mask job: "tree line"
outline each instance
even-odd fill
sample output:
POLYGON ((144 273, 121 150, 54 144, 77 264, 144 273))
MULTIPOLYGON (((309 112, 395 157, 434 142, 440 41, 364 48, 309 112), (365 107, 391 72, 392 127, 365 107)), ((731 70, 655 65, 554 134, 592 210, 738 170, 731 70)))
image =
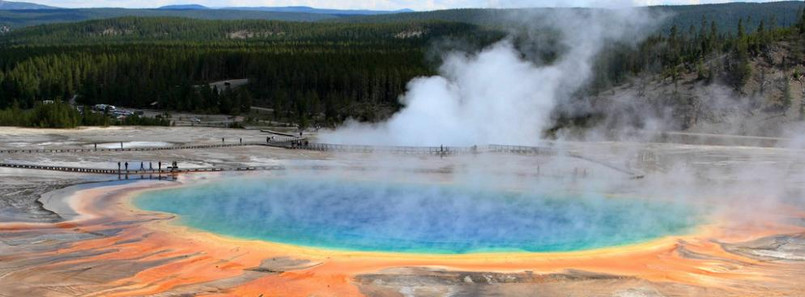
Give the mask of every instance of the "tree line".
POLYGON ((31 108, 43 100, 68 100, 75 96, 77 103, 87 105, 103 103, 122 106, 208 113, 241 114, 254 105, 274 108, 277 117, 294 121, 323 116, 321 120, 333 123, 351 117, 373 120, 376 107, 397 104, 397 97, 403 93, 407 82, 415 76, 432 74, 425 64, 422 51, 392 49, 347 51, 335 53, 324 51, 278 51, 262 48, 235 48, 144 45, 136 47, 116 46, 93 50, 68 50, 54 46, 51 53, 22 60, 7 71, 0 72, 0 108, 6 108, 15 104, 22 108, 31 108), (232 78, 247 78, 250 82, 246 87, 217 89, 208 83, 232 78), (368 104, 365 109, 349 107, 356 104, 368 104))
MULTIPOLYGON (((651 36, 636 47, 614 44, 604 51, 596 62, 596 76, 588 90, 595 93, 621 83, 633 76, 657 74, 677 81, 683 73, 697 73, 699 79, 709 83, 718 80, 739 89, 744 85, 751 76, 753 70, 749 59, 755 57, 765 57, 768 53, 769 47, 780 41, 790 40, 794 42, 802 42, 801 36, 805 30, 805 8, 798 11, 797 21, 789 26, 778 26, 775 17, 748 19, 739 18, 731 28, 722 28, 713 20, 702 17, 699 24, 684 28, 674 25, 667 32, 659 32, 651 36)), ((798 61, 786 61, 786 63, 794 64, 798 61)))
MULTIPOLYGON (((369 121, 380 121, 400 108, 398 100, 411 78, 434 74, 439 61, 429 50, 436 44, 473 50, 486 46, 506 37, 502 31, 475 25, 429 21, 385 24, 291 23, 268 21, 207 21, 171 18, 121 18, 80 23, 31 27, 0 37, 0 106, 6 118, 13 118, 17 111, 45 108, 40 104, 43 100, 66 101, 74 98, 79 105, 110 104, 122 106, 208 113, 242 114, 254 105, 273 109, 273 119, 307 125, 332 126, 348 118, 369 121), (220 89, 210 86, 211 81, 245 78, 250 82, 242 87, 220 89)), ((702 17, 699 24, 686 27, 672 26, 666 31, 661 31, 636 46, 615 43, 609 44, 596 60, 594 78, 581 95, 598 93, 638 75, 659 74, 675 79, 682 73, 696 70, 702 80, 723 79, 739 88, 752 73, 749 58, 765 54, 769 44, 805 33, 805 18, 800 11, 797 22, 789 26, 780 26, 773 16, 767 18, 741 19, 731 28, 722 28, 715 19, 702 17)), ((562 52, 546 51, 534 59, 550 64, 562 52)), ((91 119, 72 120, 67 123, 45 123, 45 127, 93 123, 91 119)), ((18 119, 1 122, 38 126, 35 120, 18 119)), ((560 38, 546 36, 545 43, 559 42, 560 38)), ((562 48, 551 44, 542 47, 549 49, 562 48)))
POLYGON ((22 109, 17 105, 4 109, 0 109, 0 126, 12 126, 46 128, 74 128, 80 126, 99 126, 122 125, 149 126, 168 126, 170 121, 163 118, 152 118, 142 117, 135 115, 120 119, 113 118, 103 113, 98 113, 91 111, 89 107, 85 107, 80 110, 69 104, 59 101, 40 103, 29 109, 22 109))

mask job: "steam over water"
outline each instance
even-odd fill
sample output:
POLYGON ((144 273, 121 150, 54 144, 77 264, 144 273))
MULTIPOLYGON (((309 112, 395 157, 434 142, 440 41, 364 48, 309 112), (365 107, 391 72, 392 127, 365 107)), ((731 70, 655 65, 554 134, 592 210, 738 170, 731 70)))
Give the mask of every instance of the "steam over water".
POLYGON ((634 243, 668 235, 688 232, 698 222, 698 215, 682 204, 650 202, 643 199, 611 198, 590 194, 577 197, 481 190, 471 191, 451 186, 416 184, 377 185, 373 183, 337 180, 234 178, 188 187, 146 192, 134 201, 142 209, 180 214, 182 224, 224 235, 330 249, 397 252, 458 253, 505 251, 547 252, 552 251, 570 251, 634 243))

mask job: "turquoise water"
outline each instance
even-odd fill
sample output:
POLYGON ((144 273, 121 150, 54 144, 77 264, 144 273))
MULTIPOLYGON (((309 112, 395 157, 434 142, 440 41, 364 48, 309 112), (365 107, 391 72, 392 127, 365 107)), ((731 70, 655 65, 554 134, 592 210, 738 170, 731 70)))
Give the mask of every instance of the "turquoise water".
POLYGON ((224 235, 330 249, 347 250, 425 253, 517 252, 571 251, 635 243, 663 236, 688 232, 696 225, 699 216, 684 204, 649 202, 644 199, 609 198, 596 195, 566 197, 484 190, 470 190, 452 186, 413 184, 380 184, 358 181, 254 178, 231 178, 198 185, 147 192, 134 199, 135 206, 147 210, 179 214, 181 224, 224 235))

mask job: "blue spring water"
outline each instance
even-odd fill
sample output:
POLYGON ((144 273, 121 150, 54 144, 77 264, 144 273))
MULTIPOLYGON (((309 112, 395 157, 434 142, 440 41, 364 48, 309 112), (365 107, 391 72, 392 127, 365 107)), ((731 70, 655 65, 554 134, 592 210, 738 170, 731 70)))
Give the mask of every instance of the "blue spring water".
POLYGON ((572 251, 636 243, 667 235, 687 233, 698 223, 699 215, 683 203, 653 202, 643 199, 610 198, 594 194, 575 196, 554 196, 500 191, 469 189, 456 186, 411 184, 379 184, 367 182, 336 180, 315 180, 284 178, 233 178, 192 186, 152 191, 141 194, 134 202, 136 206, 145 210, 179 214, 181 224, 228 236, 339 250, 427 253, 518 252, 572 251))

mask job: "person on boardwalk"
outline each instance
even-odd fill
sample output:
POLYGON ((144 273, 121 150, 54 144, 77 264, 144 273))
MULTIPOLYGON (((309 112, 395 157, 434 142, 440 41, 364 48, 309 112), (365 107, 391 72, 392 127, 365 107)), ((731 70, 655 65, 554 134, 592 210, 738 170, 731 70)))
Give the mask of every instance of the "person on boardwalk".
POLYGON ((124 166, 125 164, 125 169, 128 173, 128 162, 125 162, 124 166))
POLYGON ((158 170, 161 174, 161 165, 162 165, 160 160, 158 163, 158 170))
POLYGON ((117 163, 118 167, 118 173, 120 173, 121 169, 121 162, 119 162, 117 163))
POLYGON ((141 164, 140 171, 144 171, 144 162, 141 161, 141 164))
POLYGON ((225 142, 225 138, 222 137, 222 144, 226 143, 225 142))
POLYGON ((239 142, 241 146, 243 143, 242 138, 239 138, 239 142))

